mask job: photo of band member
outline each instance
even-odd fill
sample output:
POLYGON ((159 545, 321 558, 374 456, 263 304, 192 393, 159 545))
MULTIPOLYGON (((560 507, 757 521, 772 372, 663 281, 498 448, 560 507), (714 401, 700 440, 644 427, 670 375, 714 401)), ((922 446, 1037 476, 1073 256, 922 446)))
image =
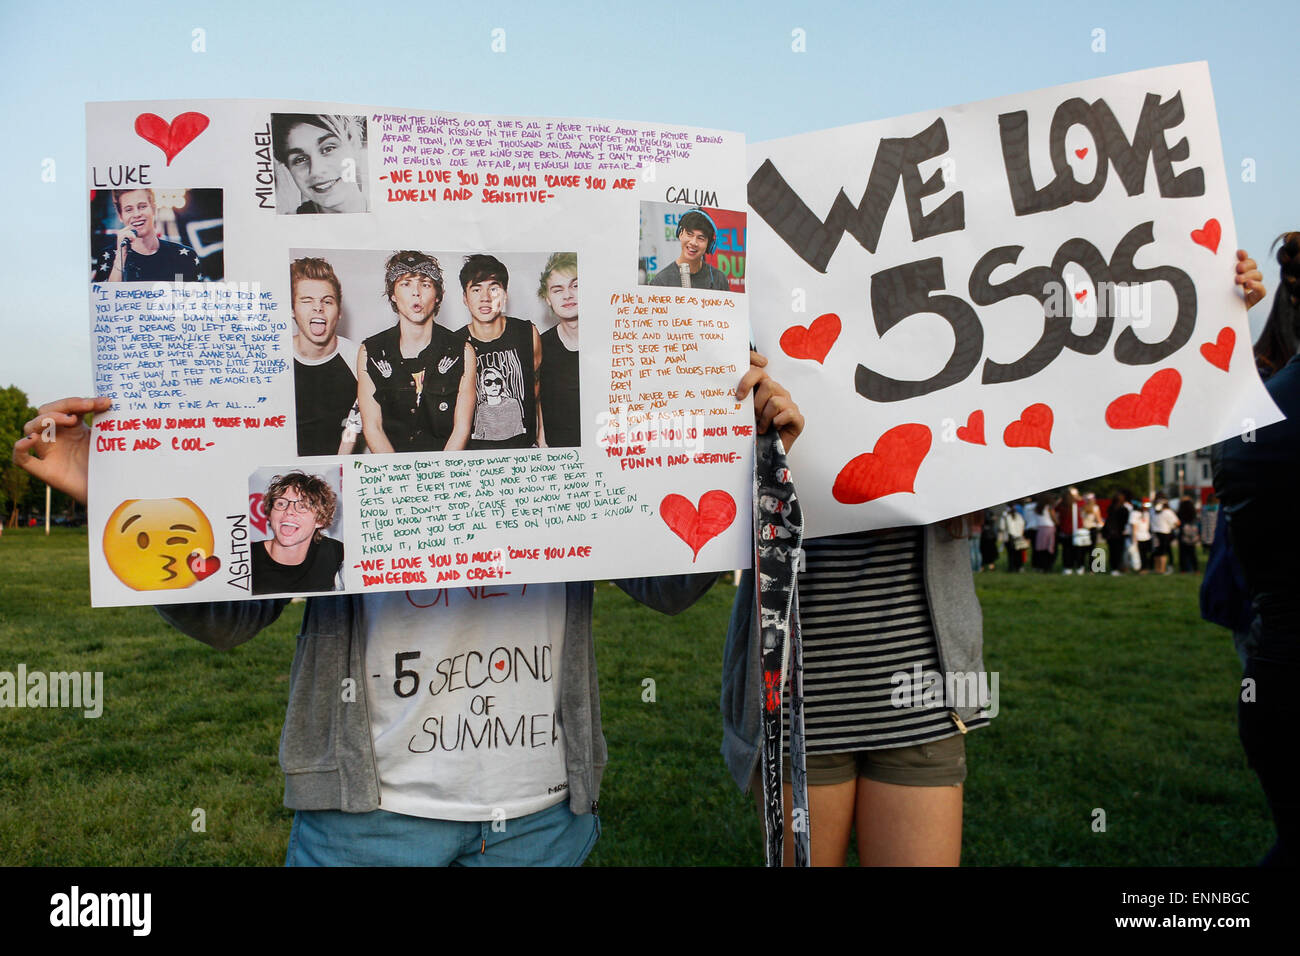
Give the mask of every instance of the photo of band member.
POLYGON ((367 189, 367 119, 360 115, 271 113, 272 149, 276 164, 276 209, 278 214, 365 213, 369 208, 367 189))
POLYGON ((319 474, 289 469, 261 468, 249 478, 249 518, 253 532, 251 546, 252 594, 317 593, 339 590, 342 586, 341 570, 344 556, 341 509, 337 506, 341 496, 342 468, 335 466, 319 474))
POLYGON ((293 251, 290 274, 294 322, 294 363, 298 450, 303 456, 406 452, 483 451, 503 448, 578 447, 582 439, 578 349, 578 296, 577 255, 573 252, 500 254, 335 249, 293 251), (514 301, 509 297, 512 277, 518 290, 514 301))
POLYGON ((658 287, 699 289, 744 293, 746 230, 744 212, 660 202, 641 202, 640 207, 640 230, 638 284, 658 287))
POLYGON ((91 282, 202 282, 224 278, 223 194, 221 189, 157 188, 93 190, 90 196, 91 246, 91 282))

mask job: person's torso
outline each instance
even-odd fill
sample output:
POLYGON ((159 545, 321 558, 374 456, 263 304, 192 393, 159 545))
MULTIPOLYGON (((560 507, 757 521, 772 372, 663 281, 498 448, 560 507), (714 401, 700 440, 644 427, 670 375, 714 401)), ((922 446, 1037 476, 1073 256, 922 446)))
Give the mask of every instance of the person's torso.
POLYGON ((449 820, 508 819, 535 812, 567 799, 567 773, 560 703, 566 605, 564 584, 517 587, 491 586, 367 595, 365 624, 367 693, 382 808, 396 812, 449 820))

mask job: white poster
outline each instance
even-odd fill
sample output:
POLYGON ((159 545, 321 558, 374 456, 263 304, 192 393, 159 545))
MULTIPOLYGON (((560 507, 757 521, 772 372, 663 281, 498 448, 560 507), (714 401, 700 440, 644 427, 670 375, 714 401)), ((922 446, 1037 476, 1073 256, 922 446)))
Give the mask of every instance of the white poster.
POLYGON ((1171 456, 1268 425, 1280 417, 1255 373, 1244 303, 1233 282, 1237 245, 1207 65, 1199 63, 1133 73, 749 146, 754 338, 807 417, 807 428, 790 456, 810 535, 929 522, 1171 456))
POLYGON ((115 405, 95 422, 89 510, 92 596, 98 606, 239 599, 253 596, 529 583, 730 569, 748 564, 753 412, 732 393, 748 366, 748 296, 744 289, 744 142, 738 134, 663 126, 565 119, 497 117, 310 103, 224 100, 90 104, 87 109, 90 234, 90 306, 96 389, 115 405), (643 204, 671 205, 680 262, 647 277, 639 249, 643 204))

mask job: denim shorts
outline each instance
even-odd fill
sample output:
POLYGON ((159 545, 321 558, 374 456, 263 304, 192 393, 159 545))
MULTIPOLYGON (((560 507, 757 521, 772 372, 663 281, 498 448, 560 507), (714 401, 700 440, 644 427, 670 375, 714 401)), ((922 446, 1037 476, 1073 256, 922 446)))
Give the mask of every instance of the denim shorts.
POLYGON ((363 813, 348 813, 335 810, 295 812, 285 866, 580 866, 589 854, 601 832, 596 814, 573 815, 566 800, 552 807, 515 819, 475 822, 437 820, 379 810, 363 813))

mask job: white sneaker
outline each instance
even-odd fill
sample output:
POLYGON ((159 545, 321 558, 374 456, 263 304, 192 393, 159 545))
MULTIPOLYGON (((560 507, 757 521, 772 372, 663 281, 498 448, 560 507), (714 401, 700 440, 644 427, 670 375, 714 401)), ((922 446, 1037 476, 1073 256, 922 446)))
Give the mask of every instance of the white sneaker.
POLYGON ((1121 576, 1121 572, 1117 570, 1112 570, 1110 573, 1111 576, 1121 576))
POLYGON ((1072 575, 1074 570, 1067 568, 1062 571, 1063 576, 1064 575, 1072 575))

